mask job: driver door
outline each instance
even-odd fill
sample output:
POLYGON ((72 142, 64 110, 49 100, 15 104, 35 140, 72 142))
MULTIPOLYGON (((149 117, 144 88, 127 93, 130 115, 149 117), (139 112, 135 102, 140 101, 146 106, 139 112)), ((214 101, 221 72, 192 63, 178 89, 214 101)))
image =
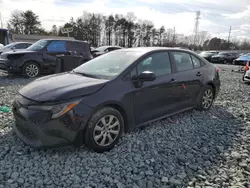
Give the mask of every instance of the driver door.
POLYGON ((62 54, 66 55, 67 53, 66 45, 66 41, 52 41, 43 52, 43 58, 44 68, 46 69, 53 70, 55 67, 56 59, 57 57, 55 56, 62 54))
POLYGON ((136 123, 139 124, 167 115, 169 113, 173 113, 176 109, 178 101, 176 101, 174 97, 176 92, 178 92, 179 88, 179 83, 174 82, 175 76, 172 72, 172 66, 170 61, 169 54, 167 51, 157 52, 153 53, 137 64, 137 75, 145 71, 151 71, 156 75, 156 79, 154 81, 144 82, 140 82, 138 81, 132 82, 133 86, 134 100, 134 105, 136 116, 136 123))

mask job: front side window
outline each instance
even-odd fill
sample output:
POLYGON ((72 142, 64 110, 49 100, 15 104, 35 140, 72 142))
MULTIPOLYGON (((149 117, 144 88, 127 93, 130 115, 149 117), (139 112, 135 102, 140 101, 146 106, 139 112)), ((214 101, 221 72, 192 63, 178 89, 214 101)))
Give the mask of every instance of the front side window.
POLYGON ((192 60, 189 54, 185 52, 172 52, 175 62, 178 73, 179 72, 185 71, 193 69, 193 65, 192 60))
POLYGON ((66 49, 66 42, 64 41, 53 41, 48 45, 47 50, 49 52, 64 52, 68 51, 66 49))
POLYGON ((74 69, 75 72, 84 74, 95 75, 102 77, 112 78, 118 75, 123 71, 137 59, 142 55, 143 55, 143 52, 138 51, 115 51, 108 53, 95 58, 74 69))
POLYGON ((193 64, 194 68, 198 68, 201 67, 201 63, 199 59, 192 55, 191 55, 193 62, 193 64))
POLYGON ((164 75, 169 74, 172 72, 171 69, 171 65, 170 58, 168 52, 158 52, 150 55, 143 60, 139 63, 137 69, 138 67, 138 74, 139 74, 145 71, 149 71, 153 72, 156 76, 160 76, 164 75))

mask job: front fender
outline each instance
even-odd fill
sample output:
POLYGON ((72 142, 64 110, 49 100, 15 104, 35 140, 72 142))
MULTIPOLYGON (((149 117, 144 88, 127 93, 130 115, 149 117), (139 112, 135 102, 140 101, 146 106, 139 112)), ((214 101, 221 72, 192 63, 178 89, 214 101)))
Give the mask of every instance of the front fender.
POLYGON ((31 62, 35 62, 39 64, 40 67, 43 67, 42 54, 31 54, 33 55, 29 54, 24 54, 22 58, 19 60, 18 65, 20 68, 24 66, 24 64, 31 61, 31 62))

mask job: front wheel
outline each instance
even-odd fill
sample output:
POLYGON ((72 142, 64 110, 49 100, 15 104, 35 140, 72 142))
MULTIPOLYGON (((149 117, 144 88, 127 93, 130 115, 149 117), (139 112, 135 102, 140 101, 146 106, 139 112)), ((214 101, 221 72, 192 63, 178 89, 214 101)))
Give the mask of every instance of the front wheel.
POLYGON ((205 87, 204 85, 200 92, 200 94, 198 98, 197 105, 197 109, 201 111, 206 111, 210 109, 213 103, 214 99, 214 92, 213 88, 209 85, 206 85, 205 87))
POLYGON ((23 76, 27 77, 28 78, 32 78, 37 77, 40 73, 40 68, 38 64, 34 62, 27 62, 23 67, 22 72, 23 76))
POLYGON ((119 141, 124 129, 124 121, 122 116, 119 111, 113 108, 109 107, 104 107, 96 112, 91 118, 87 125, 87 128, 86 128, 84 140, 85 144, 88 148, 93 150, 97 152, 102 152, 111 150, 119 141))

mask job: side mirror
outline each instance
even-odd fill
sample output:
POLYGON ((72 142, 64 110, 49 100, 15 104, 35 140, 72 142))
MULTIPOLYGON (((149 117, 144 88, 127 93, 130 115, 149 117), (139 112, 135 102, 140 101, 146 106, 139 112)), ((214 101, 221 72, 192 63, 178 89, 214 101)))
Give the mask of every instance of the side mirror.
POLYGON ((15 47, 11 47, 11 50, 15 50, 15 47))
POLYGON ((155 74, 153 72, 147 71, 142 72, 140 75, 139 75, 132 78, 132 80, 137 81, 154 81, 156 78, 155 74))

